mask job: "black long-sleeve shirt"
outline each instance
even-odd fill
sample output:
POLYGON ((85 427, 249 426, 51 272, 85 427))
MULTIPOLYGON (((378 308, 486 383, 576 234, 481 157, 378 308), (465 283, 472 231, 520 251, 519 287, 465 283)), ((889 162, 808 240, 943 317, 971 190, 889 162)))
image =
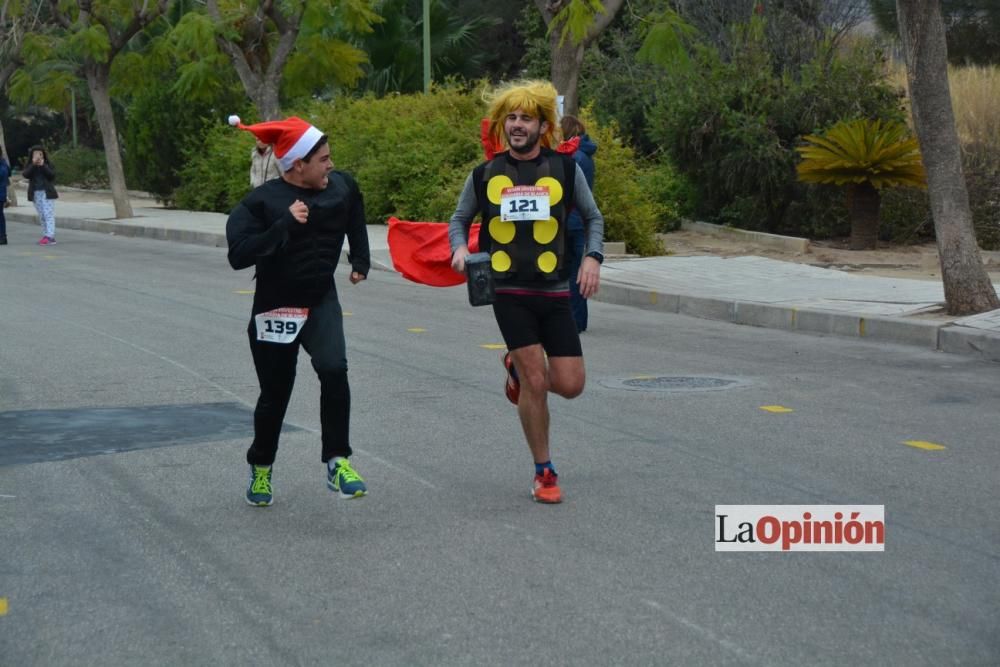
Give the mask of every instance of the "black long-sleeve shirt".
POLYGON ((230 265, 237 270, 256 266, 257 287, 254 300, 253 315, 280 307, 309 307, 318 303, 333 286, 333 275, 339 261, 345 237, 349 244, 348 260, 355 271, 366 276, 370 268, 370 255, 362 195, 354 179, 344 172, 332 171, 325 190, 300 188, 281 179, 269 181, 254 190, 236 206, 230 214, 226 228, 230 265), (310 209, 306 224, 298 224, 288 209, 295 200, 302 200, 310 209))

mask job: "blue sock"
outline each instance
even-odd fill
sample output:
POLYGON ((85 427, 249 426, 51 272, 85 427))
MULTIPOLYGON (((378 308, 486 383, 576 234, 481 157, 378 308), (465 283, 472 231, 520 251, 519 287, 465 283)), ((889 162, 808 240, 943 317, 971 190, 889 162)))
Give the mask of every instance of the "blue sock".
POLYGON ((535 463, 536 475, 542 475, 546 468, 552 471, 553 474, 556 474, 556 471, 550 460, 543 463, 535 463))

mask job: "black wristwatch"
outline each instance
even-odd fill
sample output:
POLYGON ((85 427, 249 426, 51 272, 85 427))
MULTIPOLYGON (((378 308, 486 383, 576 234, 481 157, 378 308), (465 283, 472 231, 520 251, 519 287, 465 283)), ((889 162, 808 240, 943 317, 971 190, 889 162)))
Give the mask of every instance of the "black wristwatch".
POLYGON ((597 260, 599 264, 603 264, 604 259, 604 255, 602 253, 595 251, 587 253, 586 257, 593 258, 597 260))

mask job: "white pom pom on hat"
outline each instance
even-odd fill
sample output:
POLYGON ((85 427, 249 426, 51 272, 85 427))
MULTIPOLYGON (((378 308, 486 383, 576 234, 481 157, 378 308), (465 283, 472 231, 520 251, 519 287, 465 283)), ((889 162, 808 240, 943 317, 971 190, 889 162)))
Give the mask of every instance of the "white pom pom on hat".
POLYGON ((292 166, 295 160, 304 158, 316 145, 323 136, 322 132, 307 122, 297 117, 291 117, 277 121, 268 121, 252 125, 243 125, 238 115, 229 115, 228 120, 229 124, 252 133, 260 140, 265 143, 273 146, 274 155, 282 171, 288 171, 292 166))

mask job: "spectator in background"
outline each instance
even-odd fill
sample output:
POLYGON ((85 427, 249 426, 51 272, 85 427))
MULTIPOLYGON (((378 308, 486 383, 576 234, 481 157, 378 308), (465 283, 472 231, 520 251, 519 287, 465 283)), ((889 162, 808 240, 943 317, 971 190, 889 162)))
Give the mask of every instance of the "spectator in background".
MULTIPOLYGON (((572 210, 567 217, 567 232, 569 236, 570 288, 570 308, 579 333, 583 333, 588 327, 588 312, 587 299, 581 295, 579 286, 573 277, 577 275, 583 258, 585 243, 585 235, 583 222, 577 210, 572 210)), ((598 148, 586 133, 585 127, 579 119, 571 115, 562 116, 560 124, 565 144, 578 137, 578 145, 571 155, 581 169, 589 186, 593 191, 595 165, 592 158, 598 148)))
POLYGON ((47 155, 46 151, 40 146, 36 145, 29 150, 30 160, 27 166, 22 172, 23 177, 28 181, 28 200, 32 201, 38 214, 43 231, 43 236, 37 243, 43 246, 56 244, 55 233, 54 200, 59 197, 54 186, 55 178, 55 170, 47 155))
POLYGON ((10 165, 5 156, 2 149, 0 149, 0 245, 7 245, 8 243, 6 232, 6 224, 4 208, 8 205, 7 194, 10 172, 11 174, 10 165))
POLYGON ((251 187, 255 188, 270 180, 281 177, 281 173, 277 162, 274 156, 272 146, 257 138, 256 145, 251 151, 251 158, 250 181, 251 187))

